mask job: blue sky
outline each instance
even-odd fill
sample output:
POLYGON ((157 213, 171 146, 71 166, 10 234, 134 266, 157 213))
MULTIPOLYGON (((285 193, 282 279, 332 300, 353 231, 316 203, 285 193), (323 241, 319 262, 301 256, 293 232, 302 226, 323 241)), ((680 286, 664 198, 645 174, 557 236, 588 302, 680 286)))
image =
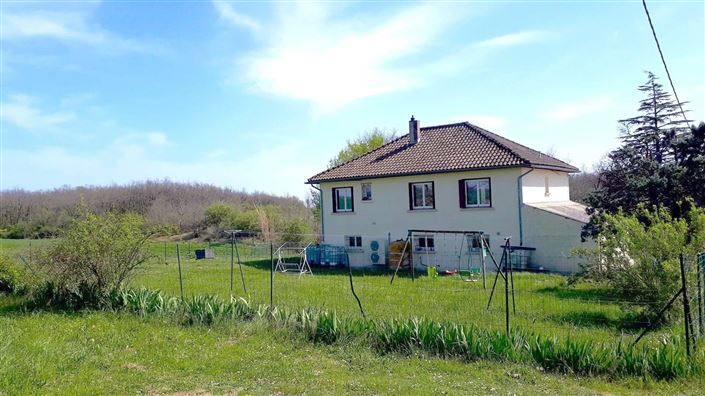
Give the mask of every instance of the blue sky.
MULTIPOLYGON (((324 2, 210 2, 206 1, 52 2, 14 3, 0 2, 2 166, 0 188, 47 189, 64 185, 102 185, 150 179, 205 182, 245 190, 305 196, 305 179, 322 170, 347 140, 376 126, 406 133, 409 118, 413 113, 425 126, 467 120, 541 151, 549 151, 581 168, 589 168, 618 144, 618 119, 634 115, 640 95, 635 88, 646 80, 643 70, 653 70, 668 85, 640 2, 324 2)), ((705 62, 705 7, 702 1, 686 2, 649 2, 651 14, 681 100, 690 100, 691 119, 704 120, 705 62)))

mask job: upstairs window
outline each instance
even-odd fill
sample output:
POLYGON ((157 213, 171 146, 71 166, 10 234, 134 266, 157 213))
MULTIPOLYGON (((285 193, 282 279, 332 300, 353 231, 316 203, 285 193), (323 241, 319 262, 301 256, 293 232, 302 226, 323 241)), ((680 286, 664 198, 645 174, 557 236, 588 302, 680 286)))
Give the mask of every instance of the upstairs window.
POLYGON ((335 213, 344 212, 353 212, 353 187, 342 187, 340 188, 333 188, 333 210, 335 213))
POLYGON ((409 183, 410 209, 412 210, 435 209, 434 182, 422 182, 418 183, 409 183))
POLYGON ((372 199, 372 190, 371 183, 362 183, 361 186, 361 193, 362 197, 361 200, 364 201, 371 201, 372 199))
POLYGON ((464 179, 459 181, 460 208, 491 207, 491 183, 489 178, 482 178, 480 179, 464 179))

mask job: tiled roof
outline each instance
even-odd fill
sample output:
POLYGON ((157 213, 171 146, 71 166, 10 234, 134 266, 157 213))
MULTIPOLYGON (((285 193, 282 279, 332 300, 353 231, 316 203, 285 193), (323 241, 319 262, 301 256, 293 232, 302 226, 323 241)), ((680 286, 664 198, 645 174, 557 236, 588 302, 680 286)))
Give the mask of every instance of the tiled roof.
POLYGON ((469 123, 459 123, 421 128, 418 143, 410 146, 408 135, 402 136, 381 147, 340 165, 320 173, 310 178, 307 183, 314 183, 419 174, 438 173, 482 169, 517 167, 536 167, 578 173, 578 169, 569 164, 500 136, 469 123))

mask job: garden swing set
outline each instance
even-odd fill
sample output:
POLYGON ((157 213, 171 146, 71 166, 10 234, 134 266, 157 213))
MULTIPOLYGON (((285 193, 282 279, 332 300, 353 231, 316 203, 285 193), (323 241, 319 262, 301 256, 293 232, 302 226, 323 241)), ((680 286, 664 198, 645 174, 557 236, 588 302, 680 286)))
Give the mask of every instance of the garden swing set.
POLYGON ((481 273, 483 288, 486 288, 486 256, 490 256, 494 262, 485 235, 482 231, 467 231, 433 230, 412 229, 408 230, 401 255, 397 254, 395 270, 389 284, 392 284, 399 270, 403 266, 408 254, 408 264, 413 280, 415 279, 415 254, 420 266, 437 270, 440 261, 444 257, 448 257, 446 264, 455 264, 455 270, 447 270, 442 273, 447 275, 458 274, 463 281, 472 282, 479 280, 475 277, 477 271, 481 273), (444 252, 453 251, 449 258, 444 252), (452 244, 452 250, 448 246, 449 237, 452 244), (437 240, 438 236, 442 237, 439 244, 437 240), (434 260, 436 265, 431 264, 434 260))
POLYGON ((275 267, 275 272, 290 273, 297 273, 300 275, 308 274, 313 275, 307 256, 307 249, 312 245, 310 243, 303 247, 289 242, 286 242, 277 248, 275 252, 277 259, 275 267))

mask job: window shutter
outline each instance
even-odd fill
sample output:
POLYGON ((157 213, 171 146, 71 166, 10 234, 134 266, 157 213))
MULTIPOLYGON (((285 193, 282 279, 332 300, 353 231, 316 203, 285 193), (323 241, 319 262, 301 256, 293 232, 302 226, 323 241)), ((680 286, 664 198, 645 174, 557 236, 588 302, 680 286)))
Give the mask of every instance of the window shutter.
POLYGON ((333 188, 332 190, 331 188, 332 194, 332 206, 334 214, 336 211, 337 213, 337 203, 336 201, 337 189, 333 188))
POLYGON ((408 184, 409 203, 409 210, 413 210, 413 195, 412 188, 413 184, 411 183, 408 184))
POLYGON ((465 181, 466 180, 462 179, 458 181, 459 195, 459 207, 462 208, 466 208, 466 196, 465 181))

